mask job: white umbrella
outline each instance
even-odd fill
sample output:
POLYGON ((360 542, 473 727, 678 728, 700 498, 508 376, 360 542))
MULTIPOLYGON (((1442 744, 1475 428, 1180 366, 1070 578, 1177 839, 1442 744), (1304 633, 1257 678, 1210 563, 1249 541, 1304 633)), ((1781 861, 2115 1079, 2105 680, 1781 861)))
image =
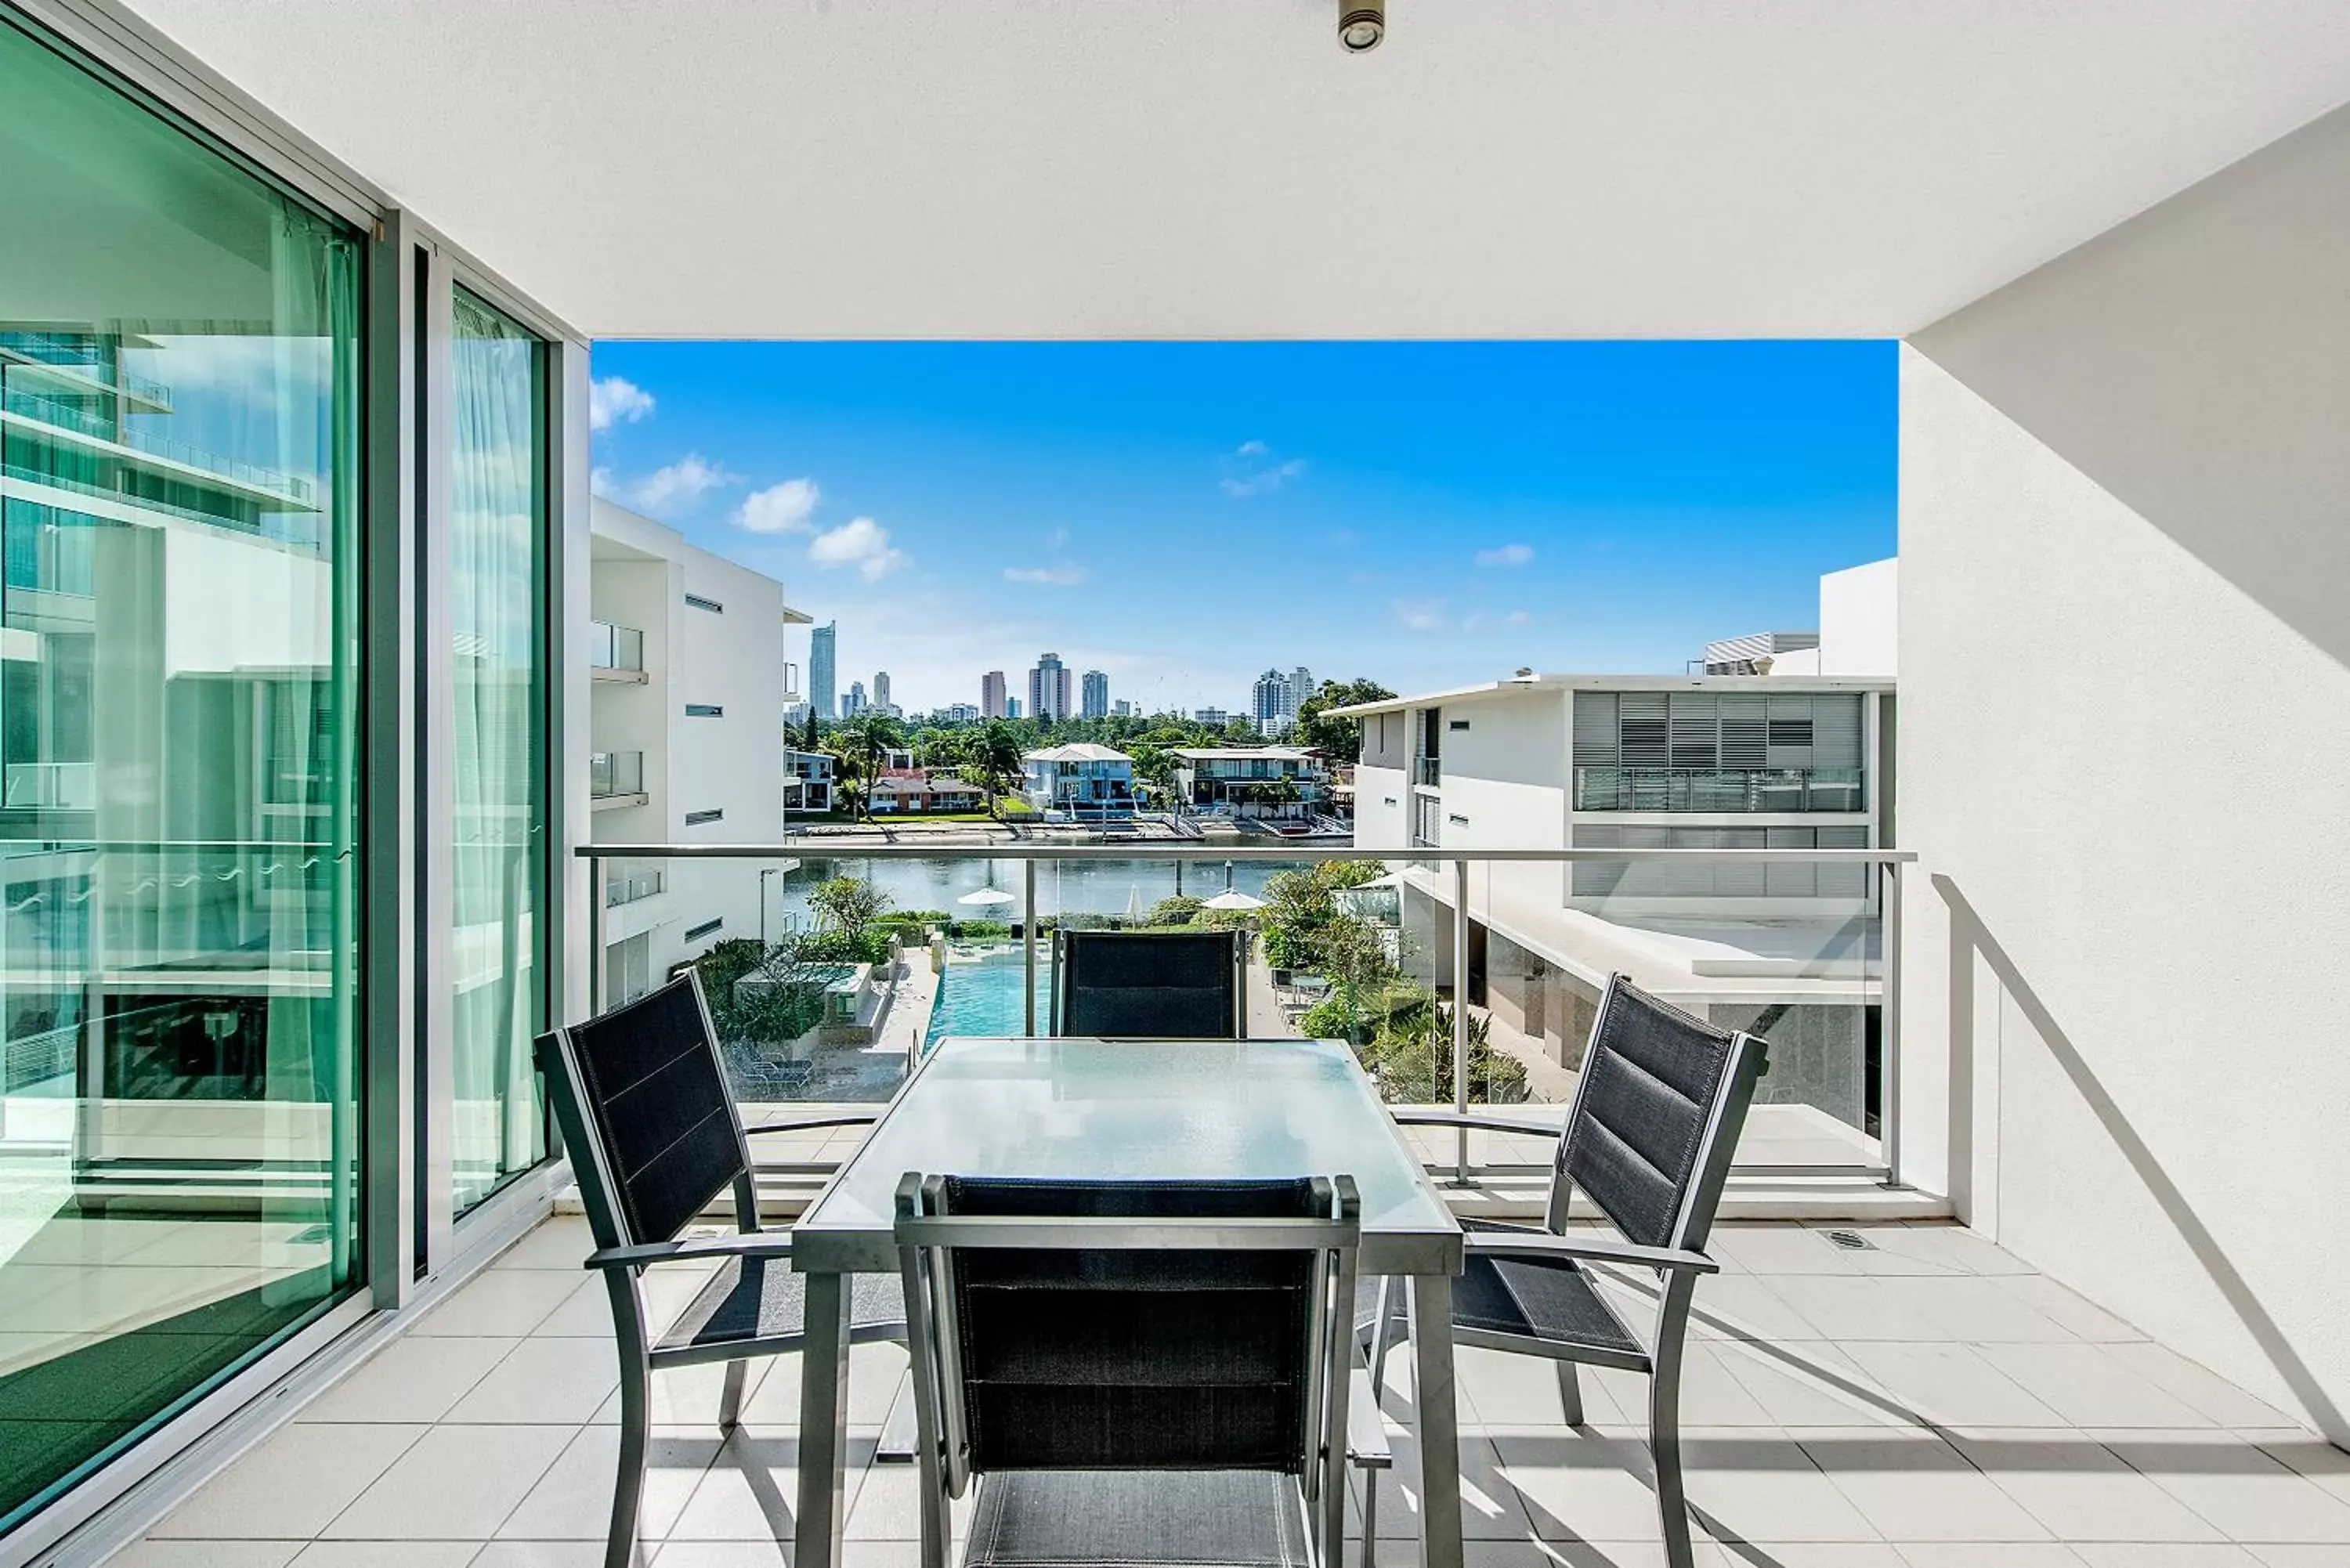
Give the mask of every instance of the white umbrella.
POLYGON ((1018 902, 1014 896, 992 888, 984 888, 961 897, 957 901, 962 905, 981 906, 992 906, 1018 902))
POLYGON ((1211 909, 1245 911, 1260 909, 1267 906, 1265 901, 1236 889, 1228 889, 1214 897, 1204 900, 1203 907, 1211 909))

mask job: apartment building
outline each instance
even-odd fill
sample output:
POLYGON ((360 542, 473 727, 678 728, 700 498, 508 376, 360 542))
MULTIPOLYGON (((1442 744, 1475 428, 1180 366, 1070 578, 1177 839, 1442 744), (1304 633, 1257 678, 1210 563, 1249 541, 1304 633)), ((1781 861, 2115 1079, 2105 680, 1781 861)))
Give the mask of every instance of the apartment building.
MULTIPOLYGON (((599 497, 593 504, 589 592, 595 649, 590 719, 593 838, 605 843, 767 843, 782 836, 787 795, 786 773, 775 752, 784 723, 785 628, 810 618, 787 605, 775 580, 689 544, 679 532, 599 497)), ((774 879, 744 872, 743 862, 676 860, 659 865, 619 866, 606 877, 602 923, 604 1001, 610 1005, 641 993, 722 939, 757 935, 774 879)), ((829 783, 798 774, 788 791, 806 810, 812 794, 829 799, 829 783)))
MULTIPOLYGON (((1363 755, 1355 774, 1355 843, 1408 856, 1412 848, 1866 850, 1889 844, 1892 682, 1862 679, 1540 675, 1344 710, 1364 722, 1363 755)), ((1606 976, 1617 970, 1703 1017, 1764 1034, 1776 1047, 1765 1097, 1813 1107, 1862 1137, 1878 1121, 1883 956, 1879 883, 1866 865, 1691 866, 1636 859, 1481 867, 1471 886, 1468 994, 1492 1010, 1497 1027, 1561 1068, 1573 1069, 1606 976)), ((1450 987, 1454 888, 1442 877, 1419 869, 1404 877, 1405 943, 1427 977, 1450 987)))
POLYGON ((1111 710, 1108 677, 1106 672, 1098 670, 1088 670, 1083 672, 1081 682, 1080 716, 1088 719, 1107 717, 1111 710))
POLYGON ((1008 692, 1006 678, 1003 670, 991 670, 984 673, 982 680, 982 697, 979 705, 980 715, 990 720, 1009 717, 1007 705, 1008 692))
POLYGON ((1048 723, 1069 718, 1073 712, 1071 698, 1071 672, 1056 653, 1045 651, 1028 673, 1026 708, 1029 716, 1048 723))

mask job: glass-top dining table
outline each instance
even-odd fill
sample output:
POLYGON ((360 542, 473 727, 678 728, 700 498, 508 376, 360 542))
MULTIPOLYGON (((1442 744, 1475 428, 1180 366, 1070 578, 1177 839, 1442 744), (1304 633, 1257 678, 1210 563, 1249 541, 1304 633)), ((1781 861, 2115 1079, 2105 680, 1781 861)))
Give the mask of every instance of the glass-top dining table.
POLYGON ((793 1229, 793 1268, 807 1276, 795 1568, 838 1568, 845 1520, 849 1275, 899 1270, 892 1229, 896 1189, 905 1172, 1036 1178, 1200 1179, 1352 1175, 1361 1194, 1361 1272, 1410 1281, 1424 1568, 1461 1568, 1462 1550, 1451 1321, 1451 1282, 1463 1266, 1461 1227, 1385 1111, 1352 1050, 1338 1043, 1287 1039, 1201 1042, 950 1038, 940 1042, 910 1075, 857 1152, 840 1168, 793 1229))

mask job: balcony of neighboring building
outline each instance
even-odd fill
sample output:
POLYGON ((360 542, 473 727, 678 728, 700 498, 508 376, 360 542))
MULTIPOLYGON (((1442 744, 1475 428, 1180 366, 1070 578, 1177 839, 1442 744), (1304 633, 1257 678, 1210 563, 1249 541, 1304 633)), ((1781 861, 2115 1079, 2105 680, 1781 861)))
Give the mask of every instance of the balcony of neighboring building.
POLYGON ((645 805, 649 798, 645 784, 644 754, 642 751, 596 751, 588 758, 589 797, 595 809, 601 810, 645 805))
POLYGON ((598 681, 641 684, 648 680, 644 661, 644 634, 641 629, 602 620, 591 621, 587 644, 587 660, 592 679, 598 681))

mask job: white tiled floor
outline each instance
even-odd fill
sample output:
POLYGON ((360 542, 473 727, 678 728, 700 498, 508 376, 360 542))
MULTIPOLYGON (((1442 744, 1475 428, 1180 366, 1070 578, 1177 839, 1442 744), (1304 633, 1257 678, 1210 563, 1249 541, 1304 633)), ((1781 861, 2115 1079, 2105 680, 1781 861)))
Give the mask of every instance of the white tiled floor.
MULTIPOLYGON (((2154 1343, 1961 1229, 1869 1227, 1873 1251, 1845 1252, 1812 1229, 1728 1226, 1716 1234, 1727 1272, 1703 1283, 1683 1403, 1689 1488, 1713 1568, 2350 1568, 2350 1459, 2241 1389, 2154 1343)), ((128 1568, 595 1568, 617 1449, 616 1376, 601 1285, 576 1267, 588 1245, 580 1220, 555 1220, 218 1479, 117 1560, 128 1568)), ((1662 1563, 1643 1439, 1644 1380, 1586 1371, 1586 1427, 1565 1428, 1550 1369, 1472 1348, 1460 1355, 1464 1501, 1471 1568, 1651 1568, 1662 1563)), ((785 1568, 795 1483, 796 1358, 754 1366, 743 1425, 723 1442, 713 1426, 719 1373, 702 1368, 657 1378, 657 1439, 645 1507, 645 1555, 660 1568, 785 1568)), ((914 1476, 869 1459, 905 1362, 894 1345, 853 1353, 847 1568, 914 1568, 914 1476)), ((1399 1454, 1376 1518, 1388 1568, 1416 1562, 1411 1407, 1399 1355, 1387 1407, 1399 1454)), ((674 1311, 696 1282, 689 1273, 662 1281, 653 1300, 674 1311)), ((1627 1312, 1647 1304, 1627 1281, 1627 1312)))

